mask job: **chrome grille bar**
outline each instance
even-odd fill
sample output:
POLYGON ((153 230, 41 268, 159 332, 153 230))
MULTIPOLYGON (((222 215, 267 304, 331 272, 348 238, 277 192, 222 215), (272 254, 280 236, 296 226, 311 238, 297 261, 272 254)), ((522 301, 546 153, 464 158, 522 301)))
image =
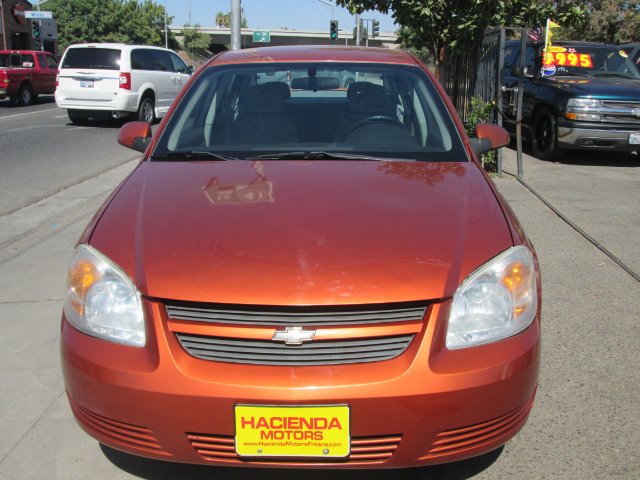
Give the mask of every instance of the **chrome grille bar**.
POLYGON ((355 340, 321 341, 298 346, 289 346, 261 340, 243 340, 175 333, 182 347, 191 355, 204 360, 244 364, 302 366, 362 363, 388 360, 396 357, 403 353, 409 345, 415 335, 402 335, 390 337, 380 337, 355 340))
POLYGON ((382 305, 374 309, 372 305, 339 307, 268 307, 258 306, 254 307, 233 305, 227 306, 218 305, 169 303, 165 304, 168 317, 172 319, 226 324, 249 325, 293 325, 310 326, 368 324, 413 321, 422 321, 427 306, 426 302, 382 305))

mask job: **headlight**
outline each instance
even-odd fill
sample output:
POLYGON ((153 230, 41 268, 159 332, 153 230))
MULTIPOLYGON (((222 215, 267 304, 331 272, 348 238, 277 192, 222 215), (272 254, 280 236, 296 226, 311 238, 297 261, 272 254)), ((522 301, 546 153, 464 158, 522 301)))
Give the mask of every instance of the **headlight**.
POLYGON ((603 105, 603 101, 599 99, 587 98, 572 98, 568 100, 567 106, 571 111, 575 107, 580 110, 587 108, 601 108, 603 105))
POLYGON ((573 98, 568 100, 567 107, 567 111, 564 116, 568 119, 579 121, 588 121, 597 122, 601 121, 601 111, 600 110, 604 105, 602 100, 589 98, 573 98))
POLYGON ((64 306, 64 312, 69 322, 78 329, 90 335, 114 342, 135 346, 144 346, 146 341, 144 317, 140 293, 126 274, 121 271, 119 267, 98 251, 87 245, 80 245, 75 252, 69 268, 67 297, 64 306))
POLYGON ((471 274, 460 286, 454 295, 448 323, 446 346, 450 349, 459 349, 488 343, 510 337, 524 330, 532 323, 537 311, 537 295, 535 263, 531 252, 526 246, 515 246, 496 257, 471 274))

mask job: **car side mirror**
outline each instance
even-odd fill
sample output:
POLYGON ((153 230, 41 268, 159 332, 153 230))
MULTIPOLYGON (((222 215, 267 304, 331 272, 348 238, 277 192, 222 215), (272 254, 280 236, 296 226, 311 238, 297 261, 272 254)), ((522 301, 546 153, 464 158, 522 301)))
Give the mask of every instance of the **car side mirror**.
POLYGON ((188 66, 187 67, 186 72, 188 75, 192 75, 194 71, 194 67, 190 65, 188 66))
POLYGON ((141 121, 135 121, 127 123, 121 127, 118 133, 118 143, 128 148, 144 153, 150 142, 152 137, 151 127, 148 123, 141 121))
POLYGON ((520 76, 521 72, 525 79, 526 78, 530 78, 528 79, 534 78, 535 74, 534 76, 535 69, 530 66, 526 66, 522 67, 519 65, 515 65, 513 69, 513 72, 514 76, 520 76))
POLYGON ((499 126, 491 124, 478 123, 475 128, 475 138, 470 138, 471 147, 478 156, 489 151, 503 147, 509 144, 510 140, 508 132, 503 128, 499 126))

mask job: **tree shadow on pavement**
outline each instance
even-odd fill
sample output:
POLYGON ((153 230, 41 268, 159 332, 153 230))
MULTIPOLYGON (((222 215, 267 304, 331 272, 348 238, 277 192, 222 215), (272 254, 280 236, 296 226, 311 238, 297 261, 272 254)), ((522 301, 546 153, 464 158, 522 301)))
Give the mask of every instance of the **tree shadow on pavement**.
MULTIPOLYGON (((468 460, 435 466, 396 470, 327 470, 320 467, 316 469, 305 469, 303 477, 308 480, 459 480, 471 478, 490 467, 501 456, 504 446, 491 452, 468 460)), ((228 480, 253 480, 256 476, 257 469, 238 467, 219 467, 199 465, 192 465, 148 459, 121 452, 101 444, 100 448, 107 459, 118 468, 134 476, 148 480, 166 480, 170 479, 195 480, 217 478, 228 480)), ((260 478, 264 480, 300 480, 302 470, 294 469, 275 469, 259 469, 260 478)))

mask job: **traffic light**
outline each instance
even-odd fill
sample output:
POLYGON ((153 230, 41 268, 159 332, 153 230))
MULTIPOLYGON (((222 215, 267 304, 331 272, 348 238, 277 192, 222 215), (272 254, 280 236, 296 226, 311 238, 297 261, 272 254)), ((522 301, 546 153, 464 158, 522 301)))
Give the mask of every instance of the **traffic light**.
POLYGON ((338 39, 338 21, 336 20, 331 20, 330 23, 330 41, 334 41, 338 39))
POLYGON ((32 36, 35 40, 40 38, 40 26, 38 21, 36 20, 32 20, 31 26, 32 36))
POLYGON ((379 36, 379 21, 375 20, 373 20, 372 23, 372 37, 376 37, 379 36))

